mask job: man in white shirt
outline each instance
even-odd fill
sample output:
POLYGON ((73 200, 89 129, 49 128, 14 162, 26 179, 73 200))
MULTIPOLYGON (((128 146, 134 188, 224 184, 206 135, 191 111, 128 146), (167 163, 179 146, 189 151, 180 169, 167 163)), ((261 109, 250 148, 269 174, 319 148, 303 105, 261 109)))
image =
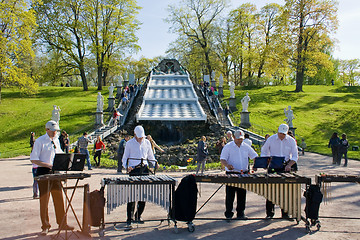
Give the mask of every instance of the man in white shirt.
MULTIPOLYGON (((156 163, 155 165, 157 166, 157 163, 155 159, 152 149, 150 141, 145 138, 145 134, 143 126, 136 126, 134 130, 134 138, 133 138, 127 142, 125 148, 122 160, 124 168, 127 169, 128 174, 138 165, 142 163, 148 165, 148 160, 156 163), (143 161, 140 160, 143 159, 143 161)), ((134 219, 135 202, 131 202, 127 204, 127 224, 130 229, 131 223, 134 219)), ((141 218, 141 214, 143 213, 145 206, 145 202, 139 201, 137 205, 137 211, 135 214, 135 222, 144 223, 141 218)))
MULTIPOLYGON (((248 173, 249 159, 253 159, 259 155, 247 144, 243 144, 244 134, 242 130, 236 130, 234 133, 234 140, 225 145, 221 153, 220 160, 224 166, 227 174, 242 173, 248 173)), ((237 193, 237 206, 236 210, 238 219, 247 219, 244 213, 246 200, 246 191, 245 189, 228 186, 226 186, 226 207, 225 216, 227 219, 231 219, 234 213, 232 212, 233 208, 233 204, 235 196, 235 193, 237 193)))
MULTIPOLYGON (((261 156, 269 156, 284 157, 287 163, 284 169, 268 169, 268 173, 279 172, 290 172, 292 167, 298 160, 298 151, 297 146, 295 140, 291 136, 287 135, 289 128, 287 124, 281 124, 278 129, 278 133, 271 136, 267 139, 265 143, 261 149, 261 156)), ((266 215, 267 213, 266 219, 271 219, 274 215, 274 205, 271 201, 267 200, 266 203, 266 215)), ((282 218, 291 220, 290 219, 287 213, 282 210, 282 218)))
MULTIPOLYGON (((53 161, 56 153, 62 153, 59 141, 56 132, 60 130, 57 122, 53 121, 48 121, 45 126, 46 130, 46 134, 45 134, 40 137, 35 141, 33 149, 30 155, 30 161, 38 166, 36 176, 47 174, 51 174, 52 172, 53 161)), ((56 221, 60 228, 64 230, 73 230, 74 228, 69 226, 63 221, 65 213, 64 204, 61 186, 61 182, 58 180, 52 180, 50 181, 38 181, 40 196, 40 216, 42 224, 42 230, 41 235, 47 235, 48 232, 51 226, 49 222, 48 209, 48 204, 51 193, 55 209, 56 221)))

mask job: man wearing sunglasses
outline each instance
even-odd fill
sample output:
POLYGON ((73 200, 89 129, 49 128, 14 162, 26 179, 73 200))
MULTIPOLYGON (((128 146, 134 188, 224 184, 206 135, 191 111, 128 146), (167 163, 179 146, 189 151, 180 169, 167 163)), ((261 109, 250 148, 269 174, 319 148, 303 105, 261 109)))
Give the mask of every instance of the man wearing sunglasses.
MULTIPOLYGON (((30 155, 30 161, 38 166, 37 172, 37 176, 53 173, 52 170, 53 161, 56 153, 62 153, 62 152, 58 138, 57 133, 60 129, 58 123, 54 121, 48 121, 45 126, 46 130, 46 134, 43 135, 36 140, 32 151, 30 155)), ((56 221, 60 228, 64 230, 73 230, 74 228, 67 225, 66 222, 62 224, 63 218, 65 214, 63 197, 61 188, 61 184, 60 180, 53 180, 49 181, 38 181, 40 196, 40 216, 42 224, 42 228, 41 235, 47 235, 48 232, 51 226, 49 221, 48 210, 48 204, 51 193, 55 209, 56 221)))

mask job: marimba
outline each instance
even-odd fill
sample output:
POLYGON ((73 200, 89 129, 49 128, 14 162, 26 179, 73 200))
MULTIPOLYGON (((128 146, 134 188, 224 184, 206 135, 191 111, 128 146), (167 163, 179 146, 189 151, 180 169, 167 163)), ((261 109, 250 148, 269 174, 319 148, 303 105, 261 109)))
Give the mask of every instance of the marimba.
POLYGON ((272 174, 231 174, 209 175, 196 175, 195 177, 197 182, 218 183, 239 188, 242 188, 255 193, 264 197, 271 201, 285 211, 299 222, 301 219, 301 185, 306 184, 307 186, 311 184, 311 179, 306 177, 301 176, 294 173, 274 173, 272 174))
POLYGON ((170 176, 164 175, 148 175, 146 176, 126 176, 115 178, 104 178, 102 181, 102 186, 107 186, 107 214, 108 214, 117 207, 121 205, 126 203, 138 201, 151 202, 161 206, 170 213, 171 209, 173 205, 173 199, 175 188, 176 180, 170 176))
POLYGON ((329 189, 331 185, 331 182, 351 182, 360 183, 360 176, 358 175, 351 175, 325 174, 318 174, 320 175, 316 175, 315 178, 316 184, 317 184, 322 188, 322 192, 324 195, 324 199, 325 201, 331 198, 330 192, 329 189))

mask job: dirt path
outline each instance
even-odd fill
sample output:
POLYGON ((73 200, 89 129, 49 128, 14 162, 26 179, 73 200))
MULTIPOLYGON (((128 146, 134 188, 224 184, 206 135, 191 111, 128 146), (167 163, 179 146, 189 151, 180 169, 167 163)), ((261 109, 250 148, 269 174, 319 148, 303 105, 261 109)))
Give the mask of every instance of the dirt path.
MULTIPOLYGON (((306 234, 304 222, 297 223, 275 219, 270 221, 261 220, 235 221, 228 223, 222 220, 194 220, 195 232, 191 233, 187 231, 187 225, 183 222, 178 223, 178 234, 174 233, 173 223, 169 227, 166 222, 159 226, 159 222, 149 221, 131 231, 115 231, 112 225, 107 224, 105 235, 102 239, 158 239, 263 239, 324 239, 328 240, 335 239, 360 239, 360 186, 354 183, 331 183, 331 201, 321 204, 320 213, 321 227, 320 231, 310 234, 306 234), (345 218, 359 218, 354 220, 345 218)), ((32 182, 31 165, 28 157, 24 156, 11 159, 0 159, 0 164, 2 171, 0 178, 0 215, 0 239, 48 239, 57 232, 52 201, 49 204, 49 216, 53 228, 47 237, 39 237, 40 228, 39 205, 38 200, 32 200, 32 182)), ((360 175, 360 162, 350 160, 347 168, 343 167, 332 166, 330 157, 309 153, 299 159, 299 174, 310 177, 314 180, 314 176, 319 173, 337 174, 360 175)), ((222 188, 206 206, 200 211, 196 217, 201 218, 223 218, 224 207, 225 188, 222 188)), ((248 191, 247 200, 246 215, 251 218, 265 218, 265 198, 248 191)), ((117 177, 116 170, 102 169, 96 169, 90 172, 92 176, 79 182, 82 184, 89 183, 90 191, 100 188, 100 180, 105 177, 117 177)), ((148 202, 143 216, 144 220, 166 218, 167 212, 162 208, 148 202)), ((203 183, 198 187, 202 194, 198 199, 198 208, 220 186, 216 184, 203 183)), ((126 217, 125 205, 119 207, 109 215, 105 215, 105 222, 124 221, 126 217)), ((80 220, 82 219, 82 198, 83 190, 79 189, 74 198, 73 204, 80 220)), ((167 173, 180 181, 187 173, 167 173)), ((70 214, 68 222, 79 230, 74 217, 70 214)), ((98 240, 97 228, 92 228, 92 237, 98 240)), ((275 217, 280 217, 280 209, 276 208, 275 217)), ((80 239, 90 239, 83 236, 79 235, 80 239)), ((221 171, 212 171, 208 173, 218 173, 221 171)), ((303 199, 302 209, 306 206, 303 199)), ((124 223, 116 225, 120 227, 124 226, 124 223)), ((77 239, 75 235, 70 239, 77 239)), ((74 183, 69 181, 68 186, 74 183)))

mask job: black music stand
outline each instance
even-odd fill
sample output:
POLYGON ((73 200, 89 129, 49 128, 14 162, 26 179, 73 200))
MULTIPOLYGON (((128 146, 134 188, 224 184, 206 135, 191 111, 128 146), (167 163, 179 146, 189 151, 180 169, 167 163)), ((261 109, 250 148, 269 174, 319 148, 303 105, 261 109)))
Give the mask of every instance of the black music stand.
POLYGON ((272 155, 270 163, 268 168, 270 169, 279 170, 283 170, 284 168, 285 157, 281 157, 273 156, 272 155))
POLYGON ((54 158, 52 170, 55 171, 68 171, 69 169, 70 163, 73 157, 73 154, 63 153, 57 153, 54 158))
POLYGON ((254 164, 253 168, 262 168, 267 169, 271 158, 269 157, 256 157, 254 160, 254 164))

